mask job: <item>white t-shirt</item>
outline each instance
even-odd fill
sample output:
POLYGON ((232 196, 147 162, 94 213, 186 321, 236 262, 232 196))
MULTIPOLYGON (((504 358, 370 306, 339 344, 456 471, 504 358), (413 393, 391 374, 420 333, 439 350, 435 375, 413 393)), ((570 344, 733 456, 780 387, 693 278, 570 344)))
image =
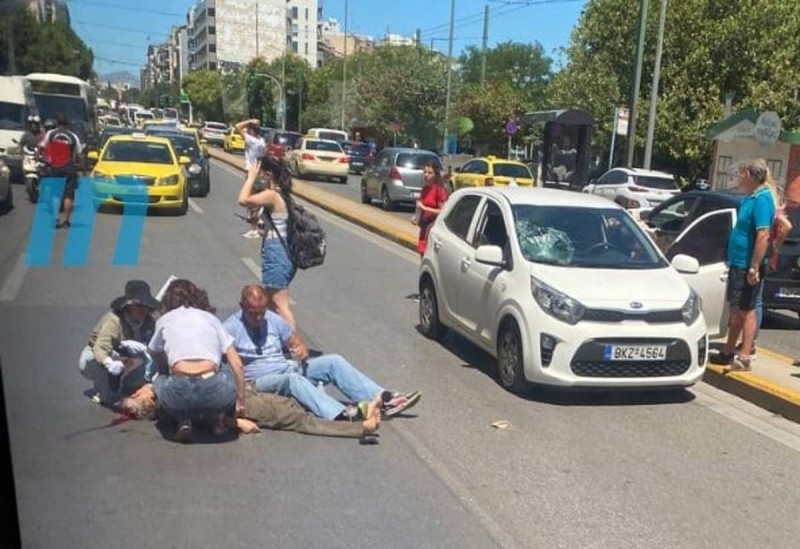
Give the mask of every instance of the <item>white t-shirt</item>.
POLYGON ((219 365, 222 357, 234 342, 234 338, 226 331, 217 317, 208 312, 194 308, 180 307, 169 312, 159 318, 156 323, 154 334, 149 343, 149 348, 153 351, 166 353, 169 367, 182 360, 209 360, 219 365))
POLYGON ((266 147, 264 140, 260 137, 256 137, 248 133, 244 133, 245 147, 245 151, 244 155, 245 159, 245 169, 249 170, 251 166, 255 164, 260 158, 264 156, 266 147))

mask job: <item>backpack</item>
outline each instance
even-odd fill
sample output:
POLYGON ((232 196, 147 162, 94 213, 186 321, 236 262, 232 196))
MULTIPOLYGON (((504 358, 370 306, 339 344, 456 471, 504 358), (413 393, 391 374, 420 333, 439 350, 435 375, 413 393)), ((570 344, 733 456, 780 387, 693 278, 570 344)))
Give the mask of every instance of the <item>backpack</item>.
POLYGON ((288 244, 276 229, 269 212, 264 211, 264 216, 278 235, 282 243, 293 263, 297 268, 303 270, 323 264, 327 249, 327 241, 326 234, 316 217, 302 206, 295 204, 289 197, 282 194, 289 213, 288 236, 288 244))
POLYGON ((73 163, 74 153, 77 144, 72 134, 66 130, 59 128, 53 130, 46 142, 44 149, 44 156, 47 162, 51 167, 58 168, 63 168, 68 166, 73 163))

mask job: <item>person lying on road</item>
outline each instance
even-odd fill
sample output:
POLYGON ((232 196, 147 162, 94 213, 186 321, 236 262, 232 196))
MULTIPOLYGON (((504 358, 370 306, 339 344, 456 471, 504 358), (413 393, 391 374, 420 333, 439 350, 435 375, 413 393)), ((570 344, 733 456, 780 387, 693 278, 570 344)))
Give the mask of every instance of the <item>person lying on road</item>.
POLYGON ((329 354, 311 358, 304 342, 279 315, 268 310, 269 301, 265 291, 260 285, 247 285, 241 292, 240 310, 229 317, 223 324, 227 332, 232 336, 236 350, 244 365, 244 377, 257 391, 292 396, 317 416, 327 419, 341 419, 352 420, 359 417, 364 418, 368 404, 379 406, 383 414, 389 416, 395 415, 417 404, 421 397, 418 391, 403 394, 386 390, 367 377, 339 355, 329 354), (332 383, 357 406, 346 406, 315 386, 320 383, 324 385, 332 383), (289 348, 295 360, 287 360, 284 355, 283 348, 289 348))
POLYGON ((84 377, 93 382, 93 400, 104 405, 112 405, 144 384, 147 376, 145 370, 150 358, 144 356, 146 345, 154 332, 155 324, 154 313, 161 305, 151 294, 149 284, 140 280, 131 280, 126 283, 124 294, 114 299, 110 305, 111 310, 103 315, 95 326, 79 358, 79 370, 84 377), (121 357, 120 355, 141 355, 145 360, 121 357))
MULTIPOLYGON (((380 426, 381 416, 379 407, 371 407, 365 420, 358 422, 329 421, 317 417, 304 409, 295 399, 269 393, 258 393, 252 388, 247 388, 244 401, 245 416, 235 420, 239 432, 246 434, 258 433, 260 428, 289 431, 312 435, 351 438, 363 438, 374 434, 380 426)), ((157 406, 157 400, 151 384, 145 384, 129 400, 123 411, 130 417, 138 418, 153 417, 157 406)))

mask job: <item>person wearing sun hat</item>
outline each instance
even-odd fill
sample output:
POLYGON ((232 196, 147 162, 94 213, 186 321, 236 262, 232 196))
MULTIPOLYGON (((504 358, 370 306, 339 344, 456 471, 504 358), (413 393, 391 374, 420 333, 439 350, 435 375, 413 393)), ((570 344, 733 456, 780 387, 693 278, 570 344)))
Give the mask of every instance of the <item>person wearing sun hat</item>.
POLYGON ((161 303, 152 296, 149 285, 141 280, 129 280, 125 286, 124 294, 113 300, 110 305, 110 310, 102 316, 93 329, 88 342, 80 354, 79 369, 83 376, 94 383, 92 400, 105 405, 117 403, 121 398, 134 392, 152 377, 152 361, 146 352, 147 344, 155 331, 155 320, 154 315, 161 303))

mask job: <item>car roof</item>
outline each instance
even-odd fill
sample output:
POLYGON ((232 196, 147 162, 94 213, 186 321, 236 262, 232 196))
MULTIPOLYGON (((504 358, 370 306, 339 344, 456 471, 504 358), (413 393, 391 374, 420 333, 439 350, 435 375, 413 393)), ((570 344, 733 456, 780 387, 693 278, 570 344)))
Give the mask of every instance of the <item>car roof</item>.
POLYGON ((108 143, 121 141, 140 142, 163 144, 171 147, 171 144, 168 138, 151 135, 144 135, 137 133, 131 134, 120 134, 109 137, 108 143))
POLYGON ((497 163, 508 164, 512 164, 526 167, 525 164, 521 162, 513 160, 509 160, 504 158, 499 158, 493 155, 488 155, 486 156, 473 158, 467 161, 470 162, 476 160, 486 161, 493 164, 497 163))
POLYGON ((313 137, 309 137, 304 139, 305 142, 320 142, 336 144, 336 145, 340 145, 341 144, 337 141, 333 140, 323 139, 313 137))
POLYGON ((695 191, 689 191, 682 194, 684 196, 706 197, 711 196, 736 204, 740 203, 746 196, 742 194, 734 191, 726 190, 728 191, 715 191, 711 190, 707 191, 693 190, 695 191))
POLYGON ((425 149, 421 149, 410 147, 387 147, 380 152, 400 153, 413 154, 417 154, 433 156, 439 157, 436 153, 425 149))
POLYGON ((612 170, 620 170, 632 175, 643 176, 659 177, 663 177, 673 179, 675 177, 671 174, 666 172, 654 170, 647 170, 639 168, 618 167, 616 168, 612 168, 612 170))
POLYGON ((504 199, 512 205, 556 206, 624 210, 620 205, 602 196, 586 193, 580 193, 558 189, 504 186, 502 187, 483 187, 469 188, 465 193, 489 196, 499 200, 504 199))

